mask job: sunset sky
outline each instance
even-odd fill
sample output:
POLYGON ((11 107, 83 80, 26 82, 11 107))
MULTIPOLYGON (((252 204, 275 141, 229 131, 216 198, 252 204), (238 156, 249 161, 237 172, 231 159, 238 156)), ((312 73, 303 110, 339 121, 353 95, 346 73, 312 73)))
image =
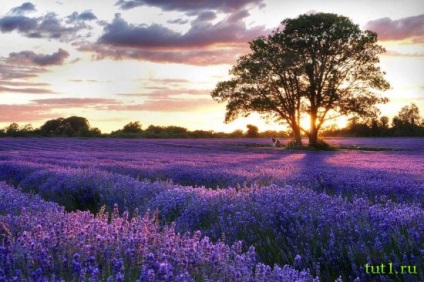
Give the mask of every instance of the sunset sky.
POLYGON ((329 12, 347 16, 362 28, 376 31, 379 35, 379 43, 388 50, 381 58, 381 68, 387 73, 386 78, 393 88, 384 94, 390 99, 390 103, 380 107, 383 115, 393 117, 401 107, 414 101, 424 117, 424 5, 422 0, 348 0, 301 0, 297 1, 273 0, 209 0, 197 1, 175 0, 103 0, 99 1, 77 0, 33 0, 29 2, 1 1, 0 10, 0 129, 15 121, 21 125, 30 123, 35 127, 42 125, 46 120, 74 115, 86 117, 92 126, 107 132, 121 128, 130 121, 140 121, 145 129, 150 124, 166 126, 171 125, 183 126, 191 130, 200 129, 230 132, 236 129, 245 129, 246 123, 256 124, 260 130, 272 129, 281 130, 281 125, 267 124, 255 115, 248 118, 241 118, 231 124, 224 124, 225 104, 217 104, 209 94, 218 81, 230 79, 228 72, 239 56, 249 52, 248 42, 277 28, 282 20, 296 17, 301 14, 319 12, 329 12))

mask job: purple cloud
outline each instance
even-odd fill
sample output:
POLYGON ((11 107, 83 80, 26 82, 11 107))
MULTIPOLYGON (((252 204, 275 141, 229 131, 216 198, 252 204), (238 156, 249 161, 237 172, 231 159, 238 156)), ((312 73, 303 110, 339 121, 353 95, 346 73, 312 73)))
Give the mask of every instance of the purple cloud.
POLYGON ((10 59, 5 59, 0 57, 0 80, 5 80, 7 81, 12 80, 29 78, 38 76, 40 74, 46 71, 45 69, 35 65, 20 64, 12 63, 8 60, 10 59))
POLYGON ((216 19, 216 13, 215 13, 211 11, 205 11, 200 13, 199 13, 197 17, 192 23, 192 25, 196 23, 203 22, 211 21, 212 20, 216 19))
POLYGON ((424 42, 424 14, 421 15, 404 18, 397 20, 393 20, 389 18, 383 18, 368 22, 365 26, 365 28, 372 31, 377 32, 379 40, 402 40, 410 38, 418 42, 424 42))
POLYGON ((27 3, 23 3, 22 5, 11 9, 9 13, 12 14, 21 15, 30 12, 35 11, 35 5, 29 2, 25 2, 27 3))
POLYGON ((0 18, 0 31, 3 32, 10 32, 14 30, 16 30, 23 33, 26 33, 36 28, 38 24, 37 20, 33 18, 29 18, 24 16, 5 16, 7 17, 0 18))
MULTIPOLYGON (((66 25, 63 19, 59 19, 57 14, 53 13, 48 13, 41 17, 36 17, 32 18, 20 15, 14 16, 5 16, 0 19, 0 32, 6 33, 16 31, 30 38, 46 38, 66 40, 71 40, 77 37, 78 32, 85 29, 91 29, 83 22, 77 21, 70 25, 66 25)), ((83 16, 87 17, 88 15, 83 16)))
POLYGON ((204 20, 205 18, 212 19, 214 15, 210 13, 198 15, 204 19, 202 25, 193 25, 187 33, 181 34, 160 25, 154 24, 149 26, 129 24, 117 13, 113 22, 105 27, 104 33, 99 39, 99 43, 117 46, 123 46, 139 48, 158 48, 189 47, 195 48, 224 43, 245 43, 265 33, 264 27, 256 27, 248 30, 242 19, 249 15, 245 9, 229 16, 216 24, 212 24, 204 20))
POLYGON ((83 21, 89 21, 96 20, 97 18, 93 12, 92 14, 92 12, 88 10, 81 13, 75 12, 74 12, 70 15, 67 17, 68 21, 68 22, 83 21))
POLYGON ((198 1, 176 0, 119 0, 116 4, 122 9, 126 10, 131 9, 142 6, 148 6, 161 8, 162 10, 169 11, 200 12, 198 11, 213 10, 218 10, 226 13, 231 12, 237 11, 249 5, 253 6, 251 5, 262 7, 264 6, 263 0, 233 0, 229 1, 225 0, 210 0, 198 1))
POLYGON ((58 51, 50 55, 41 54, 37 54, 32 51, 22 51, 18 53, 13 52, 9 54, 8 61, 15 63, 26 64, 30 63, 41 66, 56 65, 62 65, 67 57, 69 57, 69 53, 62 49, 58 49, 58 51))
POLYGON ((28 86, 47 86, 51 85, 47 83, 29 82, 24 82, 14 81, 0 80, 0 85, 16 86, 20 87, 21 86, 29 87, 28 86))
POLYGON ((243 21, 249 14, 245 9, 229 15, 217 23, 209 22, 216 17, 214 13, 200 13, 197 19, 192 22, 192 27, 185 33, 179 33, 157 24, 149 25, 134 25, 128 23, 117 13, 114 20, 104 28, 104 33, 96 44, 80 46, 80 51, 95 51, 98 59, 109 57, 116 59, 130 58, 158 62, 185 63, 185 64, 204 65, 231 63, 235 62, 237 56, 248 51, 248 41, 270 32, 262 26, 248 28, 243 21))
POLYGON ((202 66, 207 65, 228 64, 232 64, 236 61, 238 56, 244 54, 249 50, 247 45, 242 47, 233 46, 231 47, 216 48, 212 50, 204 49, 206 50, 187 50, 175 48, 176 49, 171 48, 163 50, 129 48, 95 44, 97 45, 93 45, 81 46, 78 50, 83 51, 96 52, 95 59, 100 60, 106 58, 112 58, 116 60, 119 60, 127 58, 138 60, 142 60, 161 63, 176 63, 202 66))
POLYGON ((34 94, 52 94, 53 92, 49 90, 42 88, 15 88, 5 87, 0 85, 0 93, 2 92, 15 93, 34 94))
POLYGON ((49 94, 54 93, 48 89, 49 84, 45 83, 34 83, 25 81, 26 79, 38 76, 39 74, 43 73, 47 70, 34 64, 22 64, 11 62, 10 63, 9 59, 0 58, 0 93, 15 93, 38 94, 49 94))
POLYGON ((172 24, 177 24, 181 25, 185 24, 189 22, 188 20, 183 20, 185 19, 177 18, 179 19, 169 20, 166 22, 172 24))

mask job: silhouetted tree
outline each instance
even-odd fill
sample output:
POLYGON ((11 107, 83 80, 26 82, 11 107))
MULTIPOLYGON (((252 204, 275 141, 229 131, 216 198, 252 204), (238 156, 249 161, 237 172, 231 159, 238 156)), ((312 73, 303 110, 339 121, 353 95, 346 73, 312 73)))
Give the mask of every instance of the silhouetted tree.
POLYGON ((98 137, 102 135, 101 130, 99 128, 95 127, 96 128, 91 128, 89 131, 91 137, 98 137))
POLYGON ((402 107, 397 116, 397 117, 402 123, 412 125, 419 125, 420 119, 419 109, 415 103, 412 103, 408 106, 406 106, 402 107))
POLYGON ((63 135, 70 137, 77 136, 85 136, 89 130, 90 126, 88 121, 86 118, 82 117, 74 116, 72 116, 67 118, 62 121, 64 129, 63 130, 63 135))
POLYGON ((140 122, 138 121, 134 121, 136 122, 131 122, 127 124, 123 127, 122 132, 127 133, 138 133, 142 132, 142 126, 140 122))
POLYGON ((64 119, 62 118, 56 118, 58 119, 54 119, 46 121, 40 128, 40 133, 44 136, 59 136, 62 134, 63 130, 63 123, 62 123, 64 119))
POLYGON ((293 132, 296 143, 301 143, 300 130, 308 134, 310 146, 316 146, 320 128, 333 111, 343 115, 352 114, 363 116, 371 116, 377 113, 376 103, 386 103, 387 99, 378 97, 371 89, 384 90, 389 89, 389 84, 383 77, 383 73, 377 65, 379 61, 378 55, 384 52, 384 48, 376 44, 377 34, 370 31, 362 31, 346 17, 334 14, 318 13, 307 15, 302 15, 294 19, 287 19, 282 22, 284 29, 275 31, 267 38, 261 37, 249 43, 252 53, 241 57, 229 73, 234 77, 230 80, 218 83, 211 96, 219 102, 227 102, 225 122, 229 122, 241 115, 248 115, 253 111, 289 124, 293 132), (303 129, 299 123, 301 115, 310 115, 310 130, 303 129))
POLYGON ((422 129, 420 126, 420 122, 421 118, 419 113, 419 109, 416 104, 412 103, 408 106, 402 107, 397 116, 394 117, 392 121, 392 128, 396 136, 416 136, 421 135, 422 129))
POLYGON ((387 116, 384 116, 380 117, 380 126, 384 129, 388 129, 389 127, 389 118, 387 116))
POLYGON ((150 125, 149 126, 146 130, 146 132, 152 134, 157 134, 155 135, 162 133, 164 130, 164 128, 160 126, 150 125))
POLYGON ((5 128, 5 131, 6 135, 14 137, 16 137, 20 135, 20 131, 19 126, 17 123, 11 123, 10 125, 5 128))
POLYGON ((259 137, 258 130, 259 132, 258 127, 257 127, 253 125, 249 124, 245 127, 247 127, 246 137, 252 138, 256 138, 259 137))
POLYGON ((62 118, 59 118, 51 120, 46 121, 40 128, 40 133, 44 136, 65 136, 69 137, 78 136, 86 136, 89 131, 90 127, 88 120, 85 118, 76 116, 72 116, 66 119, 62 118))

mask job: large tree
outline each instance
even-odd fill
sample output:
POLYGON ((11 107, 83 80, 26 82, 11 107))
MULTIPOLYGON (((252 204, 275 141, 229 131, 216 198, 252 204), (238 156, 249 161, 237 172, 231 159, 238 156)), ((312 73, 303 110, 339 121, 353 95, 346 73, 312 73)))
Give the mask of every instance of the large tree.
POLYGON ((324 122, 334 114, 366 116, 372 116, 378 111, 374 105, 388 101, 380 96, 377 92, 389 89, 389 84, 383 77, 384 73, 378 68, 379 59, 378 55, 384 52, 383 48, 377 44, 377 34, 370 31, 363 31, 346 17, 334 14, 318 13, 319 14, 302 15, 294 19, 287 19, 282 22, 283 29, 275 31, 266 38, 260 37, 250 43, 251 53, 240 58, 230 72, 232 76, 231 80, 218 83, 211 96, 219 102, 227 102, 226 123, 240 116, 256 112, 271 117, 290 125, 297 143, 301 143, 300 136, 301 131, 308 134, 310 146, 317 146, 318 133, 324 122), (310 117, 310 129, 302 128, 300 121, 304 115, 310 117))
POLYGON ((88 121, 85 117, 72 116, 65 119, 63 118, 59 118, 46 121, 40 128, 41 134, 45 136, 66 136, 71 137, 86 134, 91 129, 88 121))

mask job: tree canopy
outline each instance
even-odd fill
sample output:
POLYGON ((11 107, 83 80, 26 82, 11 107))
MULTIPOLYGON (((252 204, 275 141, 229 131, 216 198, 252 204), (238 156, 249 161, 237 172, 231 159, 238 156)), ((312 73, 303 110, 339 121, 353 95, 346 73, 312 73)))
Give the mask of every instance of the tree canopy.
POLYGON ((122 132, 127 133, 138 133, 142 132, 142 126, 140 122, 138 121, 134 121, 136 122, 131 122, 127 124, 123 127, 122 132))
POLYGON ((80 136, 84 137, 85 136, 91 136, 93 133, 100 134, 100 132, 97 128, 91 129, 89 123, 87 119, 83 117, 73 116, 66 118, 59 118, 46 121, 40 128, 41 135, 46 136, 64 136, 69 137, 80 136), (92 132, 89 130, 93 130, 92 132))
POLYGON ((318 132, 326 120, 337 115, 375 116, 378 111, 375 105, 379 103, 387 103, 387 99, 380 96, 377 91, 387 90, 391 85, 383 78, 384 73, 378 68, 379 59, 378 55, 386 51, 377 43, 377 34, 370 31, 363 31, 348 18, 340 15, 324 13, 302 15, 294 19, 287 19, 282 22, 284 28, 275 30, 267 37, 262 36, 250 42, 251 53, 240 57, 235 66, 230 71, 232 78, 227 81, 219 82, 211 94, 217 102, 227 102, 225 122, 229 122, 240 116, 246 116, 253 112, 257 112, 268 118, 287 124, 292 130, 296 143, 301 143, 301 132, 307 133, 309 140, 309 144, 314 147, 317 143, 318 132), (310 117, 310 129, 303 128, 299 122, 305 117, 310 117))

